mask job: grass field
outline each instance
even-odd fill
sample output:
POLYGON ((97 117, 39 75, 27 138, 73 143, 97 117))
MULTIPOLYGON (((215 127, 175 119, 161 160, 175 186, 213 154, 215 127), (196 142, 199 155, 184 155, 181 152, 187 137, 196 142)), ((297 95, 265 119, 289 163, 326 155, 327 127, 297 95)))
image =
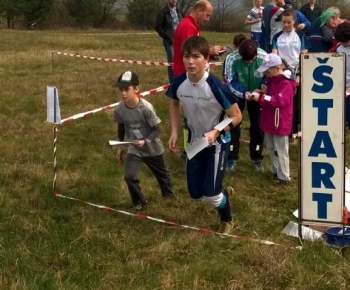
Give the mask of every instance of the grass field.
MULTIPOLYGON (((29 32, 0 30, 0 271, 0 289, 179 289, 350 289, 350 253, 346 250, 343 257, 339 250, 325 245, 322 241, 304 243, 302 251, 291 249, 299 245, 298 240, 280 233, 289 220, 294 220, 292 213, 297 207, 297 145, 291 145, 292 183, 286 188, 277 187, 267 169, 269 161, 265 159, 265 172, 255 172, 250 162, 247 144, 243 143, 237 172, 226 174, 225 185, 233 185, 236 194, 231 197, 235 223, 234 235, 274 241, 282 246, 273 247, 231 238, 225 238, 136 218, 110 211, 105 211, 81 203, 54 197, 52 190, 53 170, 52 125, 46 122, 46 85, 56 85, 59 91, 62 118, 118 102, 118 93, 112 86, 118 75, 125 70, 132 70, 140 76, 141 92, 167 84, 166 67, 110 63, 52 55, 52 50, 119 59, 165 61, 165 54, 159 37, 154 33, 119 33, 111 31, 91 32, 60 31, 56 32, 33 31, 29 32)), ((131 203, 123 177, 123 165, 117 164, 115 153, 107 143, 116 136, 116 126, 112 121, 112 109, 58 126, 57 166, 58 171, 57 190, 60 194, 123 210, 127 209, 131 203)), ((175 192, 182 200, 175 202, 162 200, 156 181, 148 169, 143 167, 140 178, 150 205, 145 213, 150 216, 199 227, 215 230, 218 226, 217 212, 205 204, 191 202, 187 192, 183 160, 166 152, 166 159, 172 175, 175 192)), ((169 101, 162 92, 147 97, 161 118, 161 137, 165 146, 170 134, 168 110, 169 101)), ((231 44, 232 34, 203 33, 211 43, 231 44)), ((248 137, 248 122, 246 117, 243 124, 243 137, 248 137)), ((219 76, 222 68, 218 66, 211 71, 219 76)))

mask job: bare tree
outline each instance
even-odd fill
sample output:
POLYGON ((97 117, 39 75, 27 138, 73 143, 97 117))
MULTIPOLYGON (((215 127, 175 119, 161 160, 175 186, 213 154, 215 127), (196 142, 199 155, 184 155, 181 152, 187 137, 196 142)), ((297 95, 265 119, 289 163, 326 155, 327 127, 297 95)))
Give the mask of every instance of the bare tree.
POLYGON ((239 6, 239 1, 231 0, 217 0, 213 2, 214 11, 213 15, 212 24, 217 31, 224 31, 227 23, 230 17, 234 15, 235 9, 239 6))
POLYGON ((183 14, 189 13, 191 9, 195 2, 199 1, 197 0, 178 0, 178 7, 180 11, 182 11, 183 14))
POLYGON ((120 0, 97 0, 99 12, 99 16, 96 20, 96 23, 100 25, 104 24, 108 19, 116 10, 116 7, 119 1, 120 0))

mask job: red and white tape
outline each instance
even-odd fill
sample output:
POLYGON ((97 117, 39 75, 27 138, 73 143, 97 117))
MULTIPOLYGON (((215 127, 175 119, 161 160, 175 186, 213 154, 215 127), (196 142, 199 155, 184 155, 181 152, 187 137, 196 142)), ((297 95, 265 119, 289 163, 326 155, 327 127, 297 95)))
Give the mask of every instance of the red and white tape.
POLYGON ((142 214, 136 214, 125 211, 114 209, 110 207, 96 204, 92 203, 76 198, 66 196, 59 194, 56 191, 54 196, 79 202, 95 207, 105 210, 113 211, 127 215, 143 219, 147 219, 161 223, 164 223, 168 225, 175 226, 198 231, 211 234, 225 236, 250 242, 256 242, 262 244, 273 246, 279 246, 281 245, 270 241, 251 238, 244 237, 236 235, 226 234, 220 233, 204 228, 200 228, 192 226, 185 225, 175 222, 173 222, 149 216, 142 214))
MULTIPOLYGON (((72 116, 61 120, 61 124, 75 120, 81 118, 85 117, 98 112, 110 109, 120 104, 120 102, 116 102, 118 103, 115 103, 102 107, 89 111, 81 113, 76 114, 72 116)), ((169 86, 169 84, 167 84, 160 87, 143 92, 139 94, 138 93, 138 97, 142 97, 159 92, 166 90, 169 86)))
MULTIPOLYGON (((130 60, 125 60, 109 58, 101 57, 90 56, 86 56, 78 54, 67 53, 63 52, 52 51, 52 53, 59 55, 65 56, 74 57, 91 60, 95 60, 109 62, 114 62, 130 64, 148 65, 157 66, 173 66, 173 63, 169 62, 162 62, 150 61, 130 60)), ((208 64, 211 66, 219 66, 223 64, 223 62, 212 62, 208 64)))

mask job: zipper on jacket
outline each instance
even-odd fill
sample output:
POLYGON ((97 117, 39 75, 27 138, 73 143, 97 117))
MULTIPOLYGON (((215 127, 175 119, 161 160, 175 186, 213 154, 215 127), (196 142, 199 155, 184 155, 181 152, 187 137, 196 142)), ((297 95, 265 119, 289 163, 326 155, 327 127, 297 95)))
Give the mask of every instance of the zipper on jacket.
POLYGON ((248 67, 248 91, 251 92, 250 86, 252 85, 250 85, 251 71, 251 64, 249 64, 248 67))
POLYGON ((275 111, 275 129, 278 129, 279 125, 279 108, 276 108, 275 111))

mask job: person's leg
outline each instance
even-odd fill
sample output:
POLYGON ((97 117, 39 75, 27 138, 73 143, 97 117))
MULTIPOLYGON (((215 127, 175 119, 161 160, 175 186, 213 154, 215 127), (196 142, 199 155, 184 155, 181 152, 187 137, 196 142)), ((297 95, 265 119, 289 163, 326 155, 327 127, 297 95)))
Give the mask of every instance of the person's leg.
POLYGON ((272 51, 272 44, 270 43, 270 39, 268 43, 266 46, 266 50, 264 50, 268 53, 271 53, 272 51))
POLYGON ((203 194, 207 202, 214 208, 218 210, 222 222, 231 222, 232 220, 231 211, 227 191, 223 189, 222 185, 226 167, 229 143, 225 143, 223 144, 217 144, 205 149, 206 156, 202 156, 205 158, 207 166, 207 171, 204 180, 203 190, 203 194))
POLYGON ((290 180, 289 156, 289 143, 288 136, 286 135, 273 135, 275 147, 276 152, 277 156, 276 158, 278 162, 277 175, 278 179, 285 182, 289 182, 290 180))
POLYGON ((126 155, 125 166, 125 170, 124 179, 127 185, 133 204, 135 205, 139 203, 145 203, 146 199, 140 188, 138 176, 139 176, 139 171, 142 160, 143 162, 142 158, 134 154, 128 154, 126 155))
POLYGON ((269 35, 265 28, 264 23, 262 23, 261 27, 262 31, 262 35, 260 41, 260 48, 262 48, 265 52, 269 53, 268 52, 269 35))
POLYGON ((266 43, 266 41, 263 33, 261 31, 260 40, 260 45, 259 43, 260 48, 264 50, 265 51, 267 50, 266 43))
POLYGON ((230 171, 235 169, 236 163, 239 158, 240 141, 239 141, 241 133, 240 134, 242 122, 241 122, 237 125, 231 130, 230 131, 231 136, 230 145, 228 156, 228 159, 227 170, 230 171))
MULTIPOLYGON (((229 171, 235 169, 233 165, 239 158, 240 141, 239 141, 241 134, 241 128, 242 122, 239 123, 239 124, 235 126, 231 131, 230 129, 231 138, 229 151, 228 156, 228 161, 227 168, 229 171)), ((240 111, 243 113, 245 107, 245 103, 246 103, 245 99, 239 99, 238 104, 240 111)))
MULTIPOLYGON (((173 45, 168 41, 163 39, 163 46, 164 46, 168 62, 173 62, 173 45)), ((172 81, 173 77, 173 67, 171 66, 170 66, 167 67, 168 73, 169 84, 172 81)))
POLYGON ((271 172, 274 174, 272 175, 277 175, 277 172, 278 162, 274 145, 274 139, 273 137, 274 135, 267 133, 264 134, 265 138, 266 148, 268 152, 270 158, 271 166, 271 172))
POLYGON ((261 34, 263 33, 260 32, 251 32, 251 38, 256 44, 258 48, 260 45, 261 34))
POLYGON ((203 193, 204 191, 204 184, 203 179, 205 178, 207 171, 207 166, 205 156, 205 151, 209 148, 205 148, 205 149, 196 154, 193 158, 186 160, 186 168, 187 186, 189 193, 190 197, 195 201, 199 201, 204 199, 203 193))
POLYGON ((163 197, 171 197, 173 196, 173 192, 171 179, 168 168, 167 167, 164 161, 164 157, 163 154, 161 155, 153 157, 145 158, 144 157, 144 161, 146 164, 150 169, 156 178, 160 187, 161 192, 163 197))
POLYGON ((264 135, 260 127, 260 116, 261 108, 258 102, 251 101, 247 103, 247 108, 249 116, 250 122, 250 145, 249 143, 250 151, 250 157, 254 162, 259 161, 260 161, 260 163, 263 158, 262 152, 263 150, 264 135))

